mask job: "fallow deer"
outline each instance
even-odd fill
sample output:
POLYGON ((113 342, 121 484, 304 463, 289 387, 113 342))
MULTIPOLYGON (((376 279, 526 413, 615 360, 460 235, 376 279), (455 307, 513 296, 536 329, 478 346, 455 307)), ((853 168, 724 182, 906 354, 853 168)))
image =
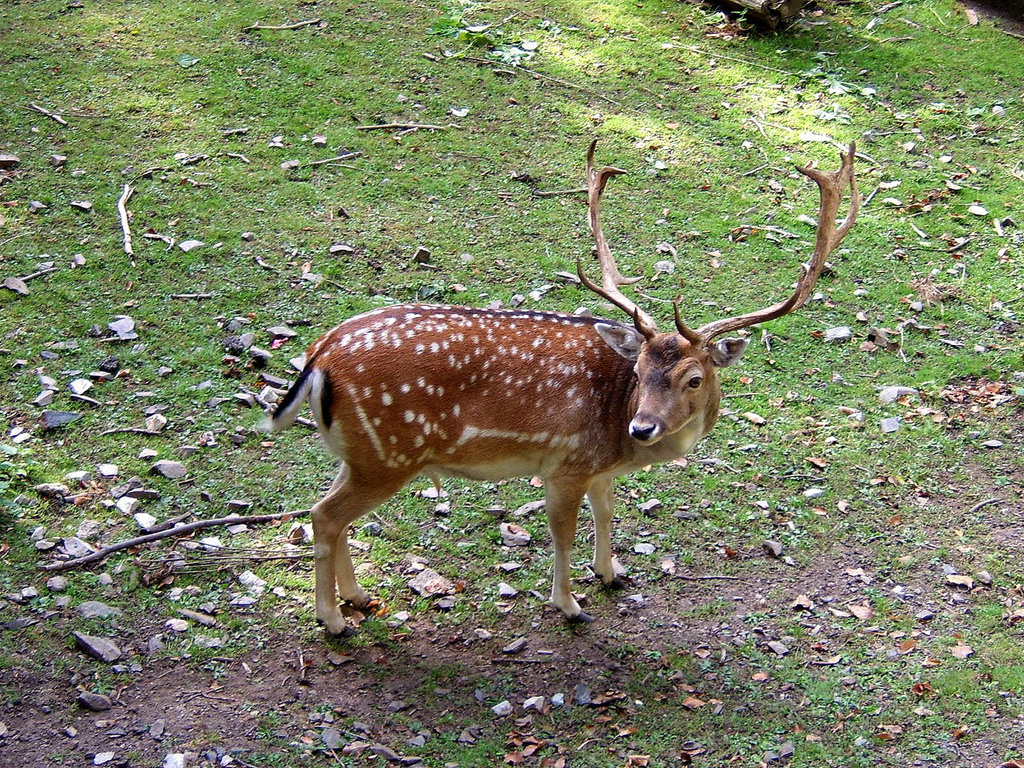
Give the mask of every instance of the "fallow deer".
POLYGON ((578 259, 577 270, 584 286, 632 316, 632 325, 590 317, 520 309, 500 310, 421 304, 386 306, 348 319, 310 345, 299 378, 278 405, 269 425, 277 431, 293 423, 304 402, 308 401, 324 442, 342 461, 339 474, 325 497, 313 506, 316 616, 333 635, 346 630, 336 596, 362 608, 372 599, 356 582, 348 544, 348 525, 391 497, 413 478, 448 476, 491 480, 538 475, 544 482, 546 510, 555 551, 551 602, 571 621, 592 621, 571 593, 570 556, 583 497, 589 498, 595 526, 593 570, 608 587, 622 585, 614 569, 610 542, 615 478, 638 468, 683 456, 711 429, 719 414, 721 394, 717 369, 737 362, 748 340, 720 336, 791 312, 805 304, 827 259, 855 221, 859 202, 853 171, 853 144, 834 173, 798 166, 819 187, 820 203, 814 251, 790 298, 766 309, 714 321, 691 330, 683 321, 676 298, 674 332, 659 333, 653 319, 619 289, 631 280, 621 276, 601 228, 599 205, 608 178, 624 172, 614 168, 594 169, 594 143, 587 156, 589 222, 602 272, 601 286, 588 279, 578 259), (846 187, 852 195, 848 213, 837 229, 836 218, 846 187))

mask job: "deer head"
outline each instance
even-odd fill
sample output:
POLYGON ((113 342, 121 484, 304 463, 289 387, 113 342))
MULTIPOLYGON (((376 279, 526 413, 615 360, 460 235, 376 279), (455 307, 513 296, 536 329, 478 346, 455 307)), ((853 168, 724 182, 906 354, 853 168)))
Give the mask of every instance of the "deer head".
POLYGON ((704 423, 707 430, 713 425, 720 396, 716 369, 736 363, 749 343, 746 338, 719 336, 785 315, 803 306, 810 295, 830 253, 838 246, 857 216, 859 202, 853 170, 854 144, 841 157, 841 168, 833 173, 797 165, 797 170, 814 181, 820 189, 819 221, 812 256, 789 299, 772 306, 742 315, 715 320, 694 330, 684 323, 680 308, 681 296, 674 301, 675 332, 660 333, 653 318, 622 292, 620 287, 640 279, 622 277, 600 225, 600 201, 608 179, 625 171, 610 167, 594 169, 595 140, 591 145, 587 157, 588 214, 602 276, 601 286, 586 277, 581 260, 577 261, 577 272, 584 286, 633 317, 633 326, 601 324, 595 329, 619 355, 634 361, 637 380, 636 411, 629 424, 629 434, 640 444, 651 445, 684 428, 695 414, 707 414, 709 403, 714 403, 714 415, 704 423), (837 228, 835 218, 846 188, 851 190, 850 210, 837 228))

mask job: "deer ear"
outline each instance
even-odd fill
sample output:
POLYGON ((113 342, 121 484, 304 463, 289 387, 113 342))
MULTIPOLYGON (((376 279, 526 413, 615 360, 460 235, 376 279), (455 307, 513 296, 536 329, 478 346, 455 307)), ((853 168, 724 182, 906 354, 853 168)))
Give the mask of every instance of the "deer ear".
POLYGON ((642 345, 645 339, 636 329, 627 326, 599 323, 594 326, 595 330, 609 346, 621 356, 629 360, 634 360, 638 357, 642 345))
POLYGON ((739 360, 749 343, 748 339, 732 337, 723 339, 714 344, 709 350, 711 359, 714 365, 718 367, 727 367, 739 360))

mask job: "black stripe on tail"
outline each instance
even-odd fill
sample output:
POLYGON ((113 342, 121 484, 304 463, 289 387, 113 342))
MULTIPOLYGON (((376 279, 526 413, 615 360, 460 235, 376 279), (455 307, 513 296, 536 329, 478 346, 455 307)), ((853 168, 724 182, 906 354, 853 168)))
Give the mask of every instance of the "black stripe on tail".
POLYGON ((271 418, 272 422, 277 420, 279 414, 283 413, 289 409, 304 390, 304 386, 307 379, 312 372, 312 365, 306 365, 295 382, 282 399, 278 402, 271 418))

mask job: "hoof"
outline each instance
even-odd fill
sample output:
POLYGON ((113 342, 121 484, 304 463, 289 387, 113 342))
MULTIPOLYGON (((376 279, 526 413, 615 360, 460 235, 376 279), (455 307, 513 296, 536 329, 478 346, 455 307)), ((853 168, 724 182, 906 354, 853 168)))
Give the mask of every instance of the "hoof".
POLYGON ((617 575, 608 581, 602 580, 602 585, 607 590, 616 591, 624 589, 631 583, 631 579, 629 577, 622 575, 617 575))
POLYGON ((323 626, 328 635, 334 637, 350 637, 357 633, 354 628, 346 622, 339 615, 339 621, 328 621, 318 618, 317 624, 323 626))
POLYGON ((567 616, 567 621, 573 625, 579 625, 592 623, 594 621, 593 617, 584 611, 581 611, 580 613, 574 616, 567 616))

